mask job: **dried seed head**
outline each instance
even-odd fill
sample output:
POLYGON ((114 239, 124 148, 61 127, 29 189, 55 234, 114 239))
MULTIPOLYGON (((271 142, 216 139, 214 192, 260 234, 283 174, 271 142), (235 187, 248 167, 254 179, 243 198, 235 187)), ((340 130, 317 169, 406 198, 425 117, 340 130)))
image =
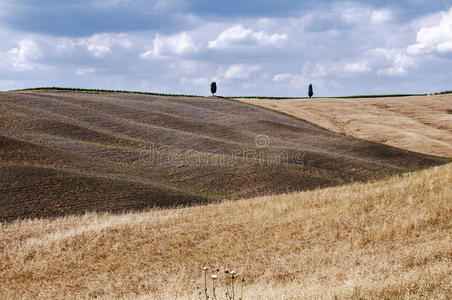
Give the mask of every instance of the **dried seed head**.
POLYGON ((202 268, 204 269, 202 270, 207 271, 208 269, 208 267, 206 266, 202 268))
POLYGON ((218 279, 218 276, 216 274, 212 274, 214 275, 211 275, 212 280, 214 280, 218 279))
POLYGON ((229 272, 228 268, 227 270, 226 268, 225 273, 228 274, 229 272))
POLYGON ((237 273, 233 270, 229 273, 231 273, 231 275, 235 275, 237 273))

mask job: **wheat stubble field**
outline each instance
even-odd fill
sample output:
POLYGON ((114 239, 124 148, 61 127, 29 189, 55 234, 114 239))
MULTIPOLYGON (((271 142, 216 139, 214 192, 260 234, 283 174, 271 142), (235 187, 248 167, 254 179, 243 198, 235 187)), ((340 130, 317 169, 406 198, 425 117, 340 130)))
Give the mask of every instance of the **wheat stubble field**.
MULTIPOLYGON (((348 137, 321 129, 302 121, 259 108, 222 99, 192 99, 136 95, 39 91, 5 93, 0 96, 2 108, 2 183, 3 219, 0 229, 0 298, 58 298, 197 299, 196 287, 202 285, 201 267, 236 269, 246 280, 244 299, 385 299, 449 299, 452 292, 452 165, 447 160, 348 137), (304 163, 288 160, 263 165, 249 163, 249 157, 239 157, 227 166, 184 165, 182 161, 161 164, 137 162, 137 158, 150 142, 159 143, 158 153, 168 154, 189 149, 216 155, 234 155, 239 147, 256 148, 255 134, 266 134, 271 144, 253 153, 258 158, 269 151, 303 151, 304 163), (213 201, 208 205, 180 208, 163 208, 168 206, 201 204, 213 201), (218 199, 238 199, 243 199, 216 203, 218 199), (38 220, 14 220, 36 216, 38 220), (289 187, 299 192, 284 193, 289 187), (162 208, 146 210, 154 205, 162 208)), ((219 281, 219 290, 224 292, 223 282, 219 281)))
POLYGON ((313 123, 326 129, 362 139, 373 141, 417 152, 440 156, 452 157, 452 94, 402 97, 366 98, 354 98, 350 99, 334 98, 290 99, 284 99, 280 100, 240 98, 236 99, 242 102, 251 104, 287 114, 313 123))
POLYGON ((119 215, 102 215, 90 214, 80 217, 70 216, 53 220, 25 221, 2 225, 0 256, 2 267, 0 271, 0 299, 12 299, 21 297, 61 299, 95 297, 114 298, 173 299, 197 299, 196 286, 202 286, 201 270, 203 266, 235 269, 246 278, 244 299, 333 299, 407 299, 450 299, 452 288, 452 164, 367 184, 356 184, 313 191, 243 200, 190 208, 161 210, 119 215))

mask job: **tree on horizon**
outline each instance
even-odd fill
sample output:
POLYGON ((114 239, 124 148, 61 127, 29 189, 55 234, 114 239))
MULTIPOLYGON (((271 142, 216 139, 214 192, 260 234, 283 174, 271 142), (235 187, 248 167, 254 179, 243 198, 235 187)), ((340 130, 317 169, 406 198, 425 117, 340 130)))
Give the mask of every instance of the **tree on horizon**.
POLYGON ((308 96, 311 98, 312 97, 314 93, 313 94, 313 89, 312 84, 310 84, 308 90, 308 96))
POLYGON ((216 82, 212 82, 210 88, 210 92, 211 90, 212 95, 216 95, 215 94, 217 91, 217 87, 216 82))

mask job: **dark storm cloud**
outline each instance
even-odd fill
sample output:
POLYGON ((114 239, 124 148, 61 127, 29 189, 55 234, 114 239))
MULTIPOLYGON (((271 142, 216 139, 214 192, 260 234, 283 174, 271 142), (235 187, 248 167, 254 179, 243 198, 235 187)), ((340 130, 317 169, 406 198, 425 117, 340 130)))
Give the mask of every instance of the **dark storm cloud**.
MULTIPOLYGON (((18 30, 55 35, 76 36, 85 36, 97 33, 108 32, 123 32, 149 30, 154 30, 165 33, 175 32, 192 28, 195 22, 191 16, 211 18, 216 17, 221 19, 247 17, 263 17, 298 16, 316 10, 328 11, 328 5, 335 3, 338 7, 352 3, 367 5, 377 8, 388 7, 396 9, 398 17, 405 20, 430 13, 445 10, 452 5, 452 0, 433 1, 411 0, 391 1, 387 0, 377 1, 354 1, 308 0, 304 1, 282 0, 255 0, 249 1, 237 0, 223 1, 201 0, 154 0, 150 1, 138 0, 133 1, 125 0, 104 0, 98 1, 88 0, 72 1, 43 0, 38 2, 34 0, 5 0, 2 9, 6 11, 1 20, 4 26, 18 30)), ((331 18, 316 19, 309 27, 314 31, 322 31, 337 26, 341 28, 349 25, 345 22, 335 21, 331 18)))
POLYGON ((2 17, 2 22, 5 26, 17 30, 61 36, 87 36, 93 34, 107 32, 127 32, 132 31, 155 30, 161 32, 172 32, 193 27, 193 19, 169 7, 167 9, 157 1, 90 1, 86 0, 74 2, 49 0, 41 1, 37 5, 36 1, 16 0, 7 3, 4 8, 9 12, 2 17))

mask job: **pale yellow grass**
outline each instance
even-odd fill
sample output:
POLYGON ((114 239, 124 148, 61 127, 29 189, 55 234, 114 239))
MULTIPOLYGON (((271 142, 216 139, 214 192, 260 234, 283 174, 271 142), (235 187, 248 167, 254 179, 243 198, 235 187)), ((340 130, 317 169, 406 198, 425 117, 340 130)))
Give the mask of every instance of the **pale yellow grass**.
POLYGON ((417 152, 445 157, 452 157, 452 107, 452 95, 441 95, 402 97, 375 98, 335 99, 328 98, 275 100, 269 99, 236 99, 243 102, 278 111, 307 121, 329 130, 367 140, 374 141, 417 152))
POLYGON ((247 279, 244 299, 323 299, 340 298, 451 299, 452 292, 452 164, 443 166, 378 182, 331 188, 313 191, 214 204, 207 206, 114 215, 89 215, 51 220, 24 221, 1 225, 0 230, 0 299, 30 298, 57 298, 61 299, 94 297, 109 298, 191 299, 196 297, 196 287, 202 285, 201 268, 206 265, 212 268, 225 267, 236 270, 247 279))

